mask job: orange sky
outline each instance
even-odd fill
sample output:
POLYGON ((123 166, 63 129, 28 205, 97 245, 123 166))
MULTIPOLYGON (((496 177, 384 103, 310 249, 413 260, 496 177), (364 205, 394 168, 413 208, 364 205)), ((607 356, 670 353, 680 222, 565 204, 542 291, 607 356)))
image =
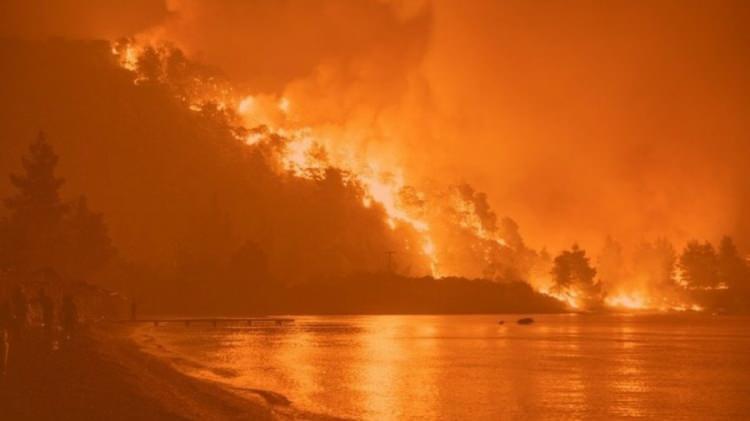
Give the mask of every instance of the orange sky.
POLYGON ((176 43, 194 58, 223 70, 241 89, 291 97, 300 124, 316 125, 341 135, 358 148, 404 166, 416 181, 431 177, 442 182, 467 181, 487 193, 496 212, 516 218, 531 245, 560 247, 575 240, 594 244, 608 234, 627 241, 667 234, 678 241, 690 236, 712 239, 729 231, 750 245, 750 182, 748 178, 750 87, 748 58, 750 5, 742 1, 544 1, 386 1, 248 1, 148 0, 97 2, 83 1, 52 1, 42 10, 26 1, 10 0, 0 5, 0 37, 30 37, 115 38, 121 35, 146 34, 176 43))

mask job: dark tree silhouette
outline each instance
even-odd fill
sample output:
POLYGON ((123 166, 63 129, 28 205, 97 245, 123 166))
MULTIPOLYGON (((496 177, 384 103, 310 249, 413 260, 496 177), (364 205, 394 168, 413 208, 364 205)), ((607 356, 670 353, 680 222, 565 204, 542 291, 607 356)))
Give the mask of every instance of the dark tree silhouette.
POLYGON ((524 249, 526 246, 520 234, 519 225, 511 218, 507 217, 503 217, 500 222, 499 231, 500 236, 502 237, 509 246, 515 249, 524 249))
POLYGON ((51 271, 69 278, 80 279, 87 277, 104 266, 115 252, 101 215, 91 212, 83 196, 72 207, 61 200, 59 191, 65 180, 55 175, 58 157, 42 132, 36 140, 30 145, 28 154, 22 159, 24 174, 10 176, 12 184, 16 189, 16 193, 4 201, 10 215, 0 224, 0 231, 5 239, 0 246, 0 263, 6 268, 28 274, 51 271))
POLYGON ((720 282, 729 288, 735 290, 746 290, 750 284, 748 277, 750 277, 750 271, 745 261, 740 255, 731 237, 725 236, 721 241, 719 248, 717 259, 718 269, 718 277, 720 282))
POLYGON ((137 65, 137 70, 142 81, 153 83, 157 83, 162 80, 163 72, 159 51, 155 47, 148 46, 138 58, 137 65))
POLYGON ((713 245, 708 242, 700 243, 696 241, 691 241, 686 246, 679 260, 679 267, 682 273, 683 279, 689 288, 698 289, 714 288, 718 286, 719 281, 718 264, 718 258, 713 245))
POLYGON ((186 94, 185 90, 187 89, 191 75, 191 66, 187 59, 181 50, 177 49, 170 49, 167 54, 164 66, 167 80, 171 81, 178 93, 182 95, 186 94))
POLYGON ((59 190, 65 181, 55 175, 58 158, 51 146, 47 141, 44 134, 40 132, 37 138, 31 145, 27 154, 22 161, 24 172, 19 175, 10 175, 11 183, 17 190, 16 194, 6 199, 5 204, 9 212, 6 229, 8 237, 6 252, 10 254, 6 259, 11 267, 21 270, 32 270, 56 266, 60 259, 59 248, 62 238, 62 226, 67 210, 60 198, 59 190))
POLYGON ((581 249, 576 243, 570 250, 565 250, 555 258, 552 273, 555 283, 555 288, 562 292, 572 288, 576 288, 587 292, 594 287, 594 278, 597 272, 590 264, 589 259, 586 255, 585 250, 581 249))
POLYGON ((33 222, 37 224, 42 223, 48 225, 59 224, 65 213, 65 207, 60 199, 59 190, 65 181, 55 175, 58 158, 51 146, 47 141, 44 133, 40 132, 36 140, 30 145, 28 155, 22 159, 24 174, 20 175, 11 174, 10 178, 12 185, 18 190, 17 194, 5 200, 6 207, 10 210, 10 221, 15 224, 33 222))
MULTIPOLYGON (((484 229, 489 232, 494 232, 498 229, 497 222, 497 216, 492 210, 488 202, 487 195, 484 193, 475 191, 473 187, 465 183, 463 183, 455 187, 456 191, 464 201, 472 204, 475 212, 479 218, 483 228, 484 229)), ((510 224, 516 224, 511 219, 510 224)), ((517 224, 515 228, 517 231, 517 224)))

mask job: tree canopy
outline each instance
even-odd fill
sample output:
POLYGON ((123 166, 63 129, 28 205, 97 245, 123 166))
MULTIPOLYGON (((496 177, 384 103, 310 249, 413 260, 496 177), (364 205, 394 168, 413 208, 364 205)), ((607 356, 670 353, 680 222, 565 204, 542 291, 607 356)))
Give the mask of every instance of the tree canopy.
POLYGON ((56 175, 58 157, 45 135, 41 132, 29 148, 27 154, 22 159, 23 173, 11 175, 11 182, 15 189, 14 193, 4 201, 9 214, 0 223, 5 240, 2 248, 0 262, 6 269, 26 275, 52 271, 59 275, 74 279, 86 278, 104 266, 114 254, 114 249, 101 215, 91 211, 88 207, 86 197, 82 196, 74 203, 66 203, 61 199, 60 190, 65 180, 56 175))

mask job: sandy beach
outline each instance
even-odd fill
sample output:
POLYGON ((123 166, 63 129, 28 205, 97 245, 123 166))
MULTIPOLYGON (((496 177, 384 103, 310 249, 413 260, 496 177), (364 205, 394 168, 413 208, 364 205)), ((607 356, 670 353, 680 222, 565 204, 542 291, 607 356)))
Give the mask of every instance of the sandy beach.
POLYGON ((180 373, 158 358, 144 353, 130 340, 128 327, 107 324, 94 327, 53 352, 42 340, 39 332, 29 331, 21 343, 17 341, 11 351, 7 376, 0 383, 0 405, 3 409, 2 419, 69 420, 101 419, 112 420, 183 420, 188 419, 213 420, 316 419, 315 415, 298 412, 286 402, 270 399, 259 393, 242 398, 213 384, 197 380, 180 373))

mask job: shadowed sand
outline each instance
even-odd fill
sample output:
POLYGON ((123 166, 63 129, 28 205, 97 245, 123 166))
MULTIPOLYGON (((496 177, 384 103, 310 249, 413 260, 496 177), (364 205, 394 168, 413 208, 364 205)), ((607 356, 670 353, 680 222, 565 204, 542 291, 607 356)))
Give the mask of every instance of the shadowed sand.
POLYGON ((288 401, 259 391, 244 399, 210 383, 197 380, 180 373, 158 358, 141 352, 128 338, 126 327, 102 326, 82 335, 54 352, 49 350, 35 332, 30 332, 22 344, 16 343, 11 352, 7 377, 0 381, 0 408, 4 408, 2 419, 68 420, 91 419, 122 420, 175 420, 192 419, 199 420, 323 419, 313 414, 299 412, 290 406, 288 401))

